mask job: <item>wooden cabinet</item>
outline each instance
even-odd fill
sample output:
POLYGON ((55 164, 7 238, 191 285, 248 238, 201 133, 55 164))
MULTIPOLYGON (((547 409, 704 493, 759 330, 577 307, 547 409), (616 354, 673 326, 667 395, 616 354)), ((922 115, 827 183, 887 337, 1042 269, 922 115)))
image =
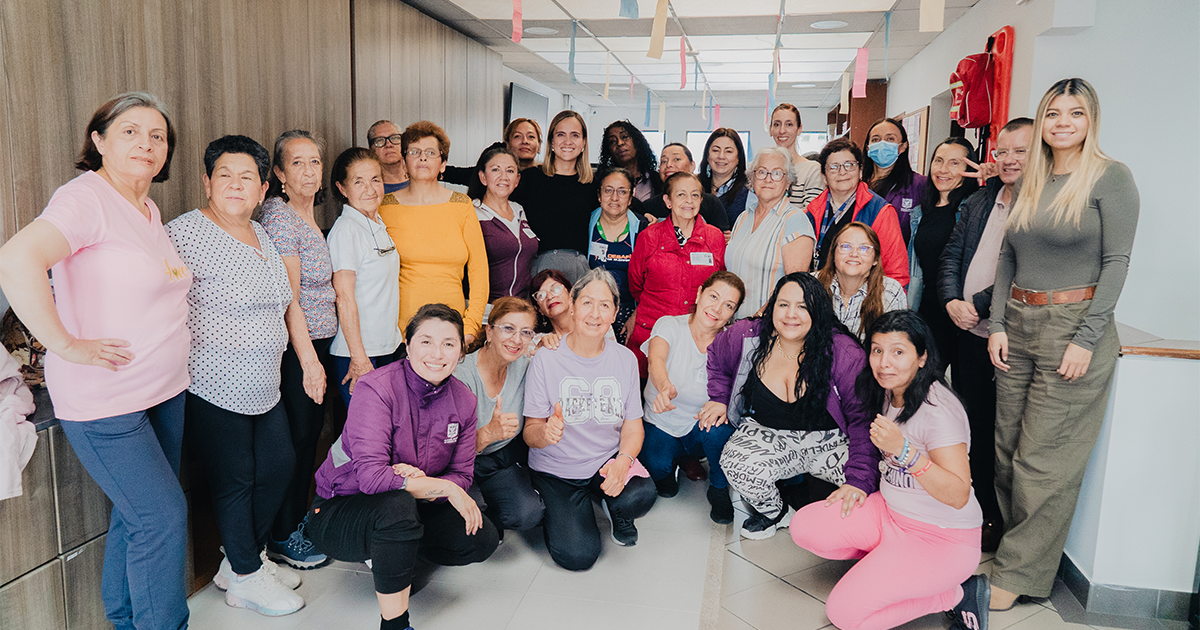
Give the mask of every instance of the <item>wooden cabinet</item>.
POLYGON ((62 559, 66 617, 66 630, 107 630, 113 627, 106 618, 101 593, 101 579, 107 535, 102 535, 66 555, 62 559))
POLYGON ((0 627, 24 630, 64 630, 66 626, 66 609, 64 597, 62 562, 57 558, 51 562, 0 588, 0 627))
MULTIPOLYGON (((849 114, 839 114, 840 104, 828 112, 827 123, 830 129, 831 137, 840 137, 848 131, 850 140, 857 146, 862 147, 871 124, 886 116, 887 82, 880 80, 869 80, 866 85, 866 98, 850 98, 849 114)), ((844 86, 848 92, 851 86, 844 86)))
MULTIPOLYGON (((54 490, 48 429, 38 433, 38 439, 33 456, 23 470, 22 479, 23 495, 0 502, 0 585, 6 584, 55 558, 59 553, 56 531, 54 490)), ((21 624, 10 626, 4 623, 4 611, 0 606, 0 627, 24 628, 21 624)))

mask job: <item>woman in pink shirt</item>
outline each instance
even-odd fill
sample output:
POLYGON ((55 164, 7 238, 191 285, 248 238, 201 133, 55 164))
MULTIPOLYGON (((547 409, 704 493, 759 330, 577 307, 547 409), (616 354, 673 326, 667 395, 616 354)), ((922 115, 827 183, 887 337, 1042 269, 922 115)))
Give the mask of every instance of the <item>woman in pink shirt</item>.
POLYGON ((989 590, 986 576, 972 575, 980 560, 982 513, 971 487, 968 449, 970 430, 964 406, 942 380, 933 334, 918 314, 908 309, 889 312, 875 320, 867 332, 869 367, 860 374, 856 386, 859 394, 877 413, 869 431, 872 443, 882 452, 880 492, 869 494, 856 510, 829 501, 807 505, 793 516, 790 529, 794 542, 821 557, 833 559, 860 559, 834 587, 827 600, 826 613, 835 626, 843 630, 886 630, 931 613, 953 610, 953 630, 987 630, 989 590))
POLYGON ((56 414, 70 443, 87 471, 113 502, 105 556, 102 594, 107 618, 117 628, 185 628, 189 615, 185 591, 186 503, 178 481, 190 336, 187 327, 190 274, 168 239, 156 204, 148 198, 150 184, 167 180, 176 136, 163 104, 151 94, 130 92, 104 103, 90 119, 77 168, 85 172, 58 189, 41 215, 0 248, 0 283, 16 314, 47 348, 46 379, 56 414), (53 291, 46 273, 53 271, 53 291))

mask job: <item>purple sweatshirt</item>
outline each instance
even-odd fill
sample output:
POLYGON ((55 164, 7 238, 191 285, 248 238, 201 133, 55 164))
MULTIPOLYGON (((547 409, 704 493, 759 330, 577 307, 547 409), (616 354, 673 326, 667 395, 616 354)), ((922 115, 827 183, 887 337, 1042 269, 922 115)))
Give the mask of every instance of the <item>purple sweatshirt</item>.
POLYGON ((318 495, 326 499, 360 493, 375 494, 402 488, 404 477, 394 474, 391 466, 399 462, 415 466, 428 476, 449 480, 465 490, 472 484, 475 453, 476 414, 476 397, 465 384, 452 376, 439 385, 432 385, 416 374, 406 359, 372 371, 358 379, 342 435, 330 450, 329 456, 316 473, 316 490, 318 495))
POLYGON ((911 219, 911 214, 914 209, 920 206, 922 193, 927 183, 927 177, 914 172, 911 181, 906 185, 895 186, 885 195, 880 195, 895 208, 906 248, 910 240, 912 232, 911 219))
MULTIPOLYGON (((868 493, 878 490, 880 453, 870 440, 869 431, 873 415, 855 392, 855 380, 866 364, 865 353, 854 338, 841 333, 835 333, 833 341, 833 365, 827 409, 849 441, 849 457, 845 465, 846 482, 868 493)), ((737 322, 716 336, 707 353, 708 395, 710 400, 727 405, 728 421, 735 427, 741 423, 742 397, 740 393, 751 368, 752 355, 758 344, 761 320, 747 319, 737 322)))
POLYGON ((489 265, 489 303, 505 296, 513 296, 529 299, 532 263, 538 252, 539 242, 529 225, 519 204, 511 203, 518 226, 517 234, 492 210, 477 199, 474 203, 484 238, 489 265))

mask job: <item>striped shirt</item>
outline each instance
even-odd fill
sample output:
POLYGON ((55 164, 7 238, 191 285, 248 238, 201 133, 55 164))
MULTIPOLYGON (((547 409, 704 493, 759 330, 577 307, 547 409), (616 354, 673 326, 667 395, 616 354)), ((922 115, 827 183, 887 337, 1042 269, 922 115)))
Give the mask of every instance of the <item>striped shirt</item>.
POLYGON ((783 246, 801 237, 806 237, 815 242, 815 236, 811 222, 802 210, 790 204, 785 196, 763 219, 758 228, 754 228, 757 198, 747 200, 747 211, 739 216, 733 228, 731 237, 726 249, 725 263, 728 270, 738 275, 745 282, 746 292, 745 300, 736 314, 736 318, 741 319, 755 314, 766 302, 776 283, 784 274, 782 251, 783 246))
MULTIPOLYGON (((861 323, 861 311, 867 296, 867 286, 865 282, 848 301, 844 302, 836 275, 832 278, 829 289, 832 297, 833 309, 839 320, 862 342, 865 331, 860 331, 861 323)), ((898 281, 884 275, 882 301, 884 313, 908 308, 907 298, 903 288, 898 281)))
POLYGON ((789 188, 788 196, 790 203, 797 208, 803 209, 825 189, 825 183, 821 171, 820 164, 815 161, 804 159, 794 164, 798 180, 789 188))

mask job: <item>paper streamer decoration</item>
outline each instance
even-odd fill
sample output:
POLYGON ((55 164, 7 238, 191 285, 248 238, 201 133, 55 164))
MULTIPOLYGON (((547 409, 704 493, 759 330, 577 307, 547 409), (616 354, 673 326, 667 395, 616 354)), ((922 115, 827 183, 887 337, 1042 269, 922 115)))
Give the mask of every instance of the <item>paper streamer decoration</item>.
POLYGON ((610 82, 610 69, 611 53, 606 53, 606 77, 603 96, 605 100, 609 100, 610 82))
POLYGON ((643 127, 648 129, 650 124, 651 110, 651 95, 649 89, 647 88, 646 104, 645 111, 644 123, 643 127))
POLYGON ((945 0, 920 0, 919 23, 919 32, 939 32, 943 30, 944 22, 945 0))
POLYGON ((668 10, 668 0, 658 0, 652 27, 650 45, 647 53, 647 57, 661 59, 663 51, 666 25, 666 21, 668 10))
POLYGON ((768 77, 768 97, 766 105, 766 110, 767 112, 766 117, 767 123, 766 125, 769 129, 769 119, 770 113, 775 109, 775 98, 776 76, 773 71, 768 77))
POLYGON ((512 33, 512 41, 515 43, 520 43, 521 41, 523 31, 522 22, 522 0, 513 0, 512 33))
POLYGON ((708 108, 711 106, 707 103, 704 102, 708 100, 707 95, 707 88, 703 94, 701 99, 701 103, 703 103, 701 107, 701 114, 702 120, 708 121, 708 108))
POLYGON ((575 71, 576 43, 577 29, 578 20, 572 20, 572 25, 570 43, 569 62, 569 73, 572 84, 577 82, 575 71))
POLYGON ((621 0, 619 15, 621 17, 635 19, 639 19, 639 9, 637 0, 621 0))
POLYGON ((699 90, 699 78, 698 80, 699 66, 698 61, 693 64, 694 79, 693 80, 693 90, 699 90))
POLYGON ((665 133, 666 116, 667 108, 666 103, 660 100, 658 115, 658 125, 657 130, 665 133))
POLYGON ((891 11, 887 11, 884 16, 885 26, 885 81, 890 82, 889 63, 890 31, 891 11))
POLYGON ((720 115, 721 107, 718 103, 716 106, 715 104, 714 119, 714 124, 715 128, 720 126, 720 115))
POLYGON ((847 69, 842 76, 840 86, 841 96, 839 114, 849 114, 850 102, 849 97, 850 77, 850 73, 847 69))
POLYGON ((682 90, 686 87, 687 81, 686 74, 687 70, 685 36, 681 34, 680 39, 680 57, 681 79, 680 89, 682 90))
POLYGON ((869 49, 864 47, 857 50, 854 79, 853 84, 853 98, 866 98, 866 93, 867 72, 869 57, 869 49))

